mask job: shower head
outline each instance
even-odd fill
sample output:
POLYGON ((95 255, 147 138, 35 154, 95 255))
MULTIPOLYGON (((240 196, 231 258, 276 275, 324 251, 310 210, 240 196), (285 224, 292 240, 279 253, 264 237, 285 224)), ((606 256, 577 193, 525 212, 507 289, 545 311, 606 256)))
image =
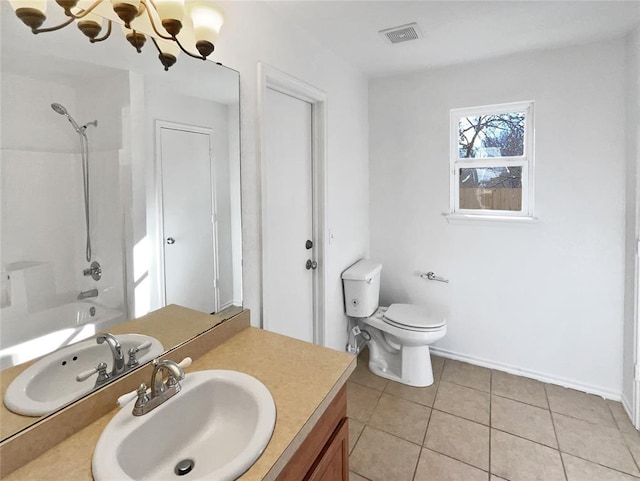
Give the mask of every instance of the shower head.
POLYGON ((69 114, 66 108, 60 104, 56 103, 52 103, 51 106, 53 110, 57 113, 65 116, 69 121, 77 132, 81 132, 81 128, 69 114))
POLYGON ((64 115, 68 115, 68 113, 65 107, 60 104, 56 103, 52 103, 51 106, 53 110, 59 114, 64 115))

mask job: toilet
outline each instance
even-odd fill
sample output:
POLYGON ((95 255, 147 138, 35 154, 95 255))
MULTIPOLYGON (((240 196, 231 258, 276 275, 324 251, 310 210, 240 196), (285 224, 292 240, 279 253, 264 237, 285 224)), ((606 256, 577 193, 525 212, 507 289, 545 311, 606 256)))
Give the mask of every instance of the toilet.
POLYGON ((347 316, 355 320, 361 331, 365 331, 370 335, 369 346, 369 369, 376 375, 411 386, 424 387, 434 383, 429 349, 429 345, 443 338, 447 331, 445 318, 434 316, 425 307, 409 304, 392 304, 388 307, 378 306, 379 298, 380 280, 382 265, 368 259, 361 259, 342 273, 345 299, 345 309, 347 316))

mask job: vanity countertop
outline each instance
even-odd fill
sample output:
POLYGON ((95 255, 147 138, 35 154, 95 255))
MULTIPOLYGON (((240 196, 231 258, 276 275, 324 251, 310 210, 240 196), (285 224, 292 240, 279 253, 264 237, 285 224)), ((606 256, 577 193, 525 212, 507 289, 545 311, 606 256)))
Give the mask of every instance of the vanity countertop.
MULTIPOLYGON (((219 346, 195 360, 186 372, 210 369, 227 369, 240 371, 252 375, 264 383, 271 392, 277 406, 277 419, 273 435, 263 454, 251 468, 239 479, 243 481, 274 480, 295 452, 335 395, 344 384, 355 367, 356 361, 353 356, 252 327, 247 327, 219 346)), ((102 431, 119 409, 115 409, 109 413, 4 478, 8 481, 52 480, 83 481, 92 481, 91 466, 93 450, 102 431)))

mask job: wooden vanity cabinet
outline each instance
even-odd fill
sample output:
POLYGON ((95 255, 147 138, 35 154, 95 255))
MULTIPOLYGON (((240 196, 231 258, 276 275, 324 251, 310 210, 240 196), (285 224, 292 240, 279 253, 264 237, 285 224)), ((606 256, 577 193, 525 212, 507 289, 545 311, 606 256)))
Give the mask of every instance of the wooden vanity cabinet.
POLYGON ((277 478, 277 481, 348 481, 349 477, 348 460, 348 420, 346 416, 346 386, 343 386, 294 455, 277 478))

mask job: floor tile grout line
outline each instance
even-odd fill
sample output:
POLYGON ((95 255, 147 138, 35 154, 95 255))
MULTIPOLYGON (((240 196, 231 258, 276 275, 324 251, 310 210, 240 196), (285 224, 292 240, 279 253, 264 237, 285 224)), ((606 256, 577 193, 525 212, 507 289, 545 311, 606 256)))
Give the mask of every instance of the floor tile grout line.
POLYGON ((561 412, 550 410, 551 413, 563 416, 568 418, 586 423, 590 425, 599 427, 605 429, 613 430, 621 433, 623 432, 618 429, 617 425, 613 426, 603 424, 595 422, 582 418, 577 417, 561 412))
MULTIPOLYGON (((579 455, 559 449, 559 447, 555 448, 533 440, 527 438, 520 435, 509 432, 499 428, 492 427, 491 429, 523 440, 528 441, 537 445, 543 447, 557 451, 562 455, 563 454, 569 455, 582 460, 623 474, 640 479, 640 477, 621 470, 608 465, 603 464, 592 459, 589 459, 579 455)), ((554 427, 554 434, 555 432, 555 425, 554 427)))
POLYGON ((631 449, 630 443, 625 435, 626 433, 620 428, 620 424, 616 418, 610 405, 607 402, 607 407, 622 438, 623 442, 636 466, 640 474, 640 465, 633 454, 633 452, 631 449))
POLYGON ((431 409, 454 417, 467 421, 486 427, 490 427, 489 423, 486 424, 478 421, 461 416, 457 414, 454 414, 434 407, 431 409))
POLYGON ((513 398, 514 397, 509 397, 503 394, 499 394, 492 391, 490 394, 493 396, 499 397, 503 399, 505 399, 532 407, 547 411, 551 411, 549 407, 545 408, 538 405, 532 404, 522 400, 513 398))
POLYGON ((640 474, 640 465, 633 454, 633 452, 631 449, 630 442, 628 442, 626 436, 624 435, 626 434, 621 431, 619 431, 621 437, 623 442, 633 461, 640 474))
POLYGON ((614 421, 614 423, 618 429, 618 430, 622 432, 622 430, 619 423, 610 406, 609 403, 605 403, 607 404, 607 407, 614 421))
MULTIPOLYGON (((421 407, 430 409, 434 406, 421 403, 414 400, 406 399, 406 398, 399 395, 387 392, 383 392, 382 394, 407 402, 414 404, 421 407)), ((434 395, 434 399, 435 401, 435 397, 434 395)))
MULTIPOLYGON (((381 390, 376 388, 353 379, 349 378, 348 381, 358 385, 361 386, 374 390, 378 392, 384 392, 384 388, 381 390)), ((387 384, 388 383, 385 383, 385 389, 387 384)))
POLYGON ((437 382, 434 378, 434 383, 436 384, 434 396, 432 405, 429 411, 429 417, 422 440, 420 448, 420 453, 415 467, 413 476, 411 481, 414 481, 417 474, 418 467, 420 463, 420 460, 423 454, 423 450, 427 449, 425 446, 427 433, 432 419, 433 411, 433 405, 435 404, 435 400, 437 396, 441 378, 441 373, 437 382))
POLYGON ((566 468, 562 454, 561 447, 559 442, 559 438, 557 433, 556 424, 553 415, 553 411, 551 411, 551 405, 548 394, 547 389, 545 385, 543 385, 546 399, 550 409, 550 414, 552 425, 554 432, 554 434, 558 448, 559 455, 561 462, 565 479, 568 481, 568 476, 566 468))
POLYGON ((453 381, 440 378, 442 379, 440 380, 449 384, 453 384, 457 386, 464 387, 476 391, 484 393, 489 393, 490 395, 490 391, 483 390, 453 381))
POLYGON ((622 474, 636 479, 640 479, 640 476, 628 473, 617 468, 612 467, 581 456, 564 451, 560 451, 561 455, 568 455, 581 460, 587 462, 614 472, 622 474))
MULTIPOLYGON (((353 444, 353 446, 349 451, 348 455, 350 456, 353 451, 354 450, 364 431, 364 429, 366 426, 366 424, 362 423, 363 424, 363 428, 362 429, 358 435, 357 438, 353 444)), ((358 422, 361 422, 354 418, 352 419, 358 422)), ((353 418, 348 418, 351 419, 353 418)))
MULTIPOLYGON (((522 440, 528 441, 542 447, 544 447, 555 451, 562 452, 558 447, 550 446, 546 444, 530 439, 521 435, 517 434, 501 429, 494 427, 489 428, 498 432, 512 436, 522 440)), ((566 454, 571 454, 570 452, 566 454)))
MULTIPOLYGON (((432 419, 435 403, 439 389, 441 380, 442 372, 441 372, 438 380, 436 386, 432 404, 430 408, 429 417, 423 438, 422 443, 423 448, 425 446, 427 433, 432 419)), ((443 363, 443 371, 444 369, 444 361, 443 363)), ((434 383, 436 383, 436 381, 434 378, 434 383)))
POLYGON ((418 467, 420 463, 420 459, 421 459, 424 447, 420 447, 420 449, 418 453, 418 457, 415 464, 412 477, 411 476, 411 481, 415 481, 415 478, 417 474, 418 467))
POLYGON ((423 447, 424 450, 432 452, 460 463, 491 475, 490 471, 487 470, 474 465, 467 462, 454 457, 453 456, 449 454, 443 453, 434 449, 426 447, 423 447))
MULTIPOLYGON (((404 441, 421 448, 425 446, 422 446, 422 445, 398 435, 398 434, 390 432, 381 427, 376 426, 366 423, 365 424, 365 428, 368 427, 370 428, 392 436, 400 440, 404 441)), ((362 435, 362 434, 362 432, 358 438, 358 441, 362 435)), ((364 432, 364 427, 362 431, 363 432, 364 432)), ((355 450, 355 445, 354 448, 355 450)))

